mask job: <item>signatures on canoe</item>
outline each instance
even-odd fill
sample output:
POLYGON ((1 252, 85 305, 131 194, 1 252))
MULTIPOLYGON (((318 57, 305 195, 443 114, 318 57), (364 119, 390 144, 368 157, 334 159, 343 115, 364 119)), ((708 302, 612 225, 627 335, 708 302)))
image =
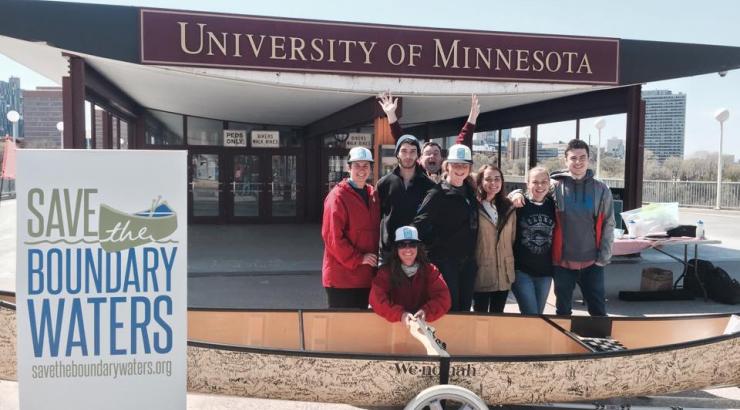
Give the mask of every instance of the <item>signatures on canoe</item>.
POLYGON ((438 383, 438 377, 431 374, 415 373, 398 371, 399 366, 422 368, 438 368, 439 364, 432 361, 363 359, 316 357, 225 350, 190 345, 188 349, 188 390, 207 393, 292 400, 363 404, 406 404, 419 392, 438 383))

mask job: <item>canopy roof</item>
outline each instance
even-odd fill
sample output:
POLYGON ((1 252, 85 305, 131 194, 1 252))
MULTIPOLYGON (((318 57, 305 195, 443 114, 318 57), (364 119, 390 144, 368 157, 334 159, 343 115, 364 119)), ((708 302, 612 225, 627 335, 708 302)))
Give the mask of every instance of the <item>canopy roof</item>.
POLYGON ((11 0, 4 2, 5 20, 0 27, 0 52, 60 84, 62 77, 68 75, 68 63, 64 55, 75 55, 84 58, 86 63, 144 107, 190 115, 238 121, 301 126, 309 124, 388 89, 404 98, 402 123, 409 124, 442 120, 466 115, 469 108, 469 94, 479 94, 482 112, 486 112, 603 89, 740 68, 740 47, 719 46, 628 40, 618 39, 618 82, 611 84, 582 84, 551 81, 529 81, 420 78, 400 75, 369 75, 216 67, 142 64, 140 47, 141 9, 134 7, 40 1, 11 0))

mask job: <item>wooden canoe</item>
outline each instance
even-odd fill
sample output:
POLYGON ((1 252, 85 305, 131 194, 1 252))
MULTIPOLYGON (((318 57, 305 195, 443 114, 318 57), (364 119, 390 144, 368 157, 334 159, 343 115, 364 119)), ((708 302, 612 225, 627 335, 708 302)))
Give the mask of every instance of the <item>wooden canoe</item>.
MULTIPOLYGON (((369 311, 188 309, 188 391, 265 398, 385 406, 404 405, 426 387, 449 383, 469 389, 490 404, 520 404, 577 401, 659 394, 740 384, 740 330, 737 316, 725 314, 718 315, 650 318, 597 318, 512 315, 449 314, 433 324, 438 337, 445 341, 450 357, 427 356, 425 348, 400 324, 391 324, 369 311), (598 351, 589 345, 613 347, 621 344, 626 350, 598 351), (582 335, 612 336, 609 340, 583 339, 582 335)), ((0 379, 15 379, 15 306, 9 301, 0 303, 0 379)))

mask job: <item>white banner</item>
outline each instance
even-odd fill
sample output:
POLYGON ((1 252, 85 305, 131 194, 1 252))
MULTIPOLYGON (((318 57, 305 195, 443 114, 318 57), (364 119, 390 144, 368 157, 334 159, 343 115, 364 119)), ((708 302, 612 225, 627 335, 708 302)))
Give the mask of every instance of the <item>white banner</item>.
POLYGON ((223 135, 224 147, 247 147, 247 134, 245 130, 224 130, 223 135))
POLYGON ((20 150, 18 154, 17 208, 18 213, 17 280, 17 347, 20 410, 63 409, 186 409, 186 344, 187 248, 186 151, 20 150))
POLYGON ((349 133, 348 137, 345 143, 345 148, 350 149, 356 147, 364 147, 372 150, 372 134, 368 133, 349 133))
POLYGON ((278 148, 280 145, 279 135, 279 131, 251 131, 251 144, 252 148, 278 148))

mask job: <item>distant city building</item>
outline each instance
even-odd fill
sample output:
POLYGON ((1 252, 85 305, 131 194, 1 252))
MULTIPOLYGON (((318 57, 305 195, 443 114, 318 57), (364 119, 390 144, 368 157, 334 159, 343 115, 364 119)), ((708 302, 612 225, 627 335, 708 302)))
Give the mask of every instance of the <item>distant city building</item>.
POLYGON ((507 158, 509 157, 508 152, 510 151, 509 147, 509 143, 511 138, 511 129, 505 129, 500 131, 501 147, 501 157, 503 158, 507 158))
POLYGON ((613 157, 623 159, 625 155, 625 145, 623 140, 615 137, 607 139, 607 154, 613 157))
POLYGON ((496 131, 487 131, 481 132, 474 133, 473 138, 473 150, 476 151, 497 152, 498 148, 498 140, 496 131))
POLYGON ((645 102, 645 149, 650 151, 661 161, 671 157, 683 158, 685 142, 685 127, 686 95, 682 93, 675 94, 669 90, 642 90, 642 98, 645 102))
POLYGON ((0 137, 7 135, 12 136, 13 129, 12 124, 7 118, 7 112, 14 110, 21 114, 21 119, 18 125, 18 137, 23 137, 23 98, 20 86, 20 78, 16 77, 10 77, 8 81, 0 81, 0 137))
POLYGON ((538 162, 549 159, 557 159, 559 156, 559 151, 557 147, 553 147, 552 144, 544 144, 548 146, 545 146, 542 144, 538 144, 537 155, 537 160, 538 162))
POLYGON ((509 138, 508 157, 510 160, 514 160, 527 157, 528 142, 529 138, 527 137, 522 137, 518 138, 509 138))
POLYGON ((57 123, 61 122, 63 117, 62 109, 63 101, 61 87, 39 87, 35 90, 23 90, 24 110, 24 146, 27 148, 59 148, 61 145, 61 136, 56 127, 57 123))
POLYGON ((537 144, 537 161, 549 158, 559 158, 565 156, 565 149, 568 148, 568 144, 562 142, 554 142, 543 144, 537 144))

